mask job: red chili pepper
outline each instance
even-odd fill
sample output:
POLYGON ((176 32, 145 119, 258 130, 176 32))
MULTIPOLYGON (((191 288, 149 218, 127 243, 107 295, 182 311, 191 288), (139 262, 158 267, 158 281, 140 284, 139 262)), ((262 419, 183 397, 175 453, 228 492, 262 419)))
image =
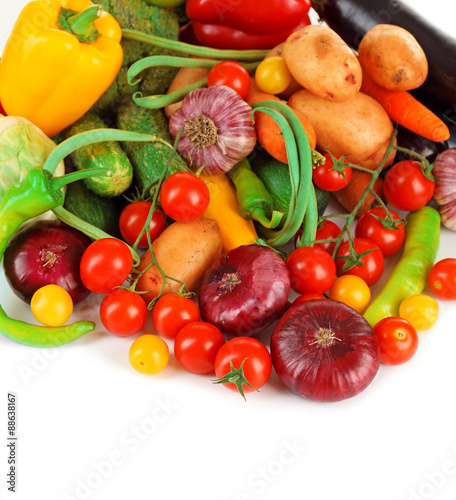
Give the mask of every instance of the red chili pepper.
POLYGON ((282 42, 293 32, 309 24, 308 12, 311 6, 310 0, 238 0, 231 2, 219 0, 187 0, 186 9, 187 15, 191 19, 196 37, 206 46, 227 49, 269 49, 282 42))

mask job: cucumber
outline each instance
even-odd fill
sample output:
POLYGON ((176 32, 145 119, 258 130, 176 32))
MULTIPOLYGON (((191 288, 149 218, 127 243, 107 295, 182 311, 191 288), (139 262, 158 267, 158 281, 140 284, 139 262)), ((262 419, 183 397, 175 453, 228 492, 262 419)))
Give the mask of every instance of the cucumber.
MULTIPOLYGON (((107 173, 103 175, 91 177, 84 180, 87 187, 100 196, 109 197, 114 197, 118 196, 122 193, 131 185, 133 178, 133 169, 127 155, 118 142, 114 141, 110 141, 93 144, 79 149, 68 155, 73 165, 77 170, 81 170, 99 167, 108 167, 107 173)), ((103 128, 107 128, 102 118, 92 111, 89 111, 72 125, 63 132, 64 139, 85 131, 103 128)))
MULTIPOLYGON (((273 200, 273 209, 284 213, 282 220, 285 221, 289 211, 289 203, 292 192, 288 164, 280 162, 264 151, 260 151, 251 162, 252 169, 262 181, 273 200)), ((314 185, 318 209, 318 214, 322 215, 326 209, 329 202, 330 195, 329 192, 322 190, 314 185)), ((283 221, 279 227, 283 226, 283 221)))
POLYGON ((78 181, 67 185, 64 207, 69 211, 81 219, 101 229, 112 236, 119 237, 120 233, 118 223, 122 205, 117 198, 101 197, 88 188, 83 181, 78 181))
MULTIPOLYGON (((173 149, 173 139, 169 131, 168 121, 162 109, 149 109, 138 106, 130 99, 126 99, 120 104, 117 116, 117 128, 137 132, 155 135, 161 141, 143 143, 125 142, 121 143, 133 166, 134 184, 142 194, 146 195, 151 188, 159 179, 166 167, 173 149)), ((173 173, 188 170, 185 161, 177 152, 167 172, 167 177, 173 173)))

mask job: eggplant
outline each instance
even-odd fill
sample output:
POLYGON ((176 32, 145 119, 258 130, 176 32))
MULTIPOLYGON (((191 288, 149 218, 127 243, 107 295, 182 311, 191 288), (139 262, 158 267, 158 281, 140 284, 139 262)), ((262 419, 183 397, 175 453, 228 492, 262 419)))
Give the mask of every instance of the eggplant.
POLYGON ((323 21, 340 35, 347 44, 356 50, 364 34, 375 25, 380 23, 397 25, 412 33, 423 49, 428 59, 429 71, 427 79, 418 91, 411 92, 419 101, 427 100, 431 109, 439 112, 456 122, 456 39, 444 32, 437 26, 433 25, 409 7, 397 0, 332 0, 312 0, 313 7, 323 21))

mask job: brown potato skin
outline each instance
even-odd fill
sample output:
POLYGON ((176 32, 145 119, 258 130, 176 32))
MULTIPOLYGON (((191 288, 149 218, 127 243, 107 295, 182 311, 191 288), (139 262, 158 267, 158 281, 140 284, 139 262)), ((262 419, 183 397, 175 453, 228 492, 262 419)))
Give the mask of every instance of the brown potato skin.
MULTIPOLYGON (((307 90, 301 90, 291 96, 288 102, 289 106, 305 114, 315 130, 317 141, 317 149, 323 153, 328 151, 335 155, 347 155, 347 161, 372 170, 378 167, 386 151, 388 143, 394 130, 393 124, 386 112, 379 103, 369 96, 359 92, 352 99, 339 102, 331 102, 314 95, 307 90)), ((385 166, 391 164, 397 151, 393 150, 385 166)))
MULTIPOLYGON (((181 67, 175 76, 168 89, 167 94, 168 94, 186 87, 201 80, 205 79, 208 75, 210 70, 203 68, 195 68, 181 67)), ((182 101, 165 106, 164 110, 167 117, 169 119, 173 112, 180 108, 182 104, 182 101)))
POLYGON ((339 102, 349 99, 359 91, 362 81, 362 70, 356 55, 335 31, 326 26, 313 24, 305 27, 290 35, 285 42, 283 50, 284 58, 292 75, 300 85, 314 94, 326 100, 339 102))
MULTIPOLYGON (((169 276, 184 282, 188 291, 193 292, 197 291, 200 285, 203 274, 222 253, 222 243, 221 234, 217 222, 211 219, 201 217, 193 221, 187 222, 172 222, 152 244, 154 255, 163 272, 169 276)), ((148 291, 149 293, 141 295, 147 303, 158 296, 163 282, 161 275, 156 265, 151 265, 138 280, 136 288, 139 291, 148 291)), ((148 249, 141 258, 138 268, 139 272, 146 268, 152 260, 150 251, 148 249)), ((170 279, 162 293, 167 294, 179 290, 181 284, 170 279)))
POLYGON ((406 91, 418 88, 423 84, 428 74, 428 62, 424 51, 411 33, 399 26, 384 24, 378 24, 369 30, 364 36, 360 43, 358 50, 358 55, 361 65, 372 79, 383 88, 396 91, 406 91))

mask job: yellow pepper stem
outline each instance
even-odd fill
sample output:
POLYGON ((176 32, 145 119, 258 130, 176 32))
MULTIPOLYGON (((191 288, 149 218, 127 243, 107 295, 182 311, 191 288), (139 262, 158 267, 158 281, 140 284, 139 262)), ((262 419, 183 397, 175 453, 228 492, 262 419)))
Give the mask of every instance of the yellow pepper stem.
POLYGON ((100 17, 103 11, 103 9, 101 5, 94 4, 79 12, 63 8, 61 9, 58 22, 59 27, 77 37, 80 42, 87 43, 93 43, 100 35, 100 34, 95 26, 94 21, 100 17))

